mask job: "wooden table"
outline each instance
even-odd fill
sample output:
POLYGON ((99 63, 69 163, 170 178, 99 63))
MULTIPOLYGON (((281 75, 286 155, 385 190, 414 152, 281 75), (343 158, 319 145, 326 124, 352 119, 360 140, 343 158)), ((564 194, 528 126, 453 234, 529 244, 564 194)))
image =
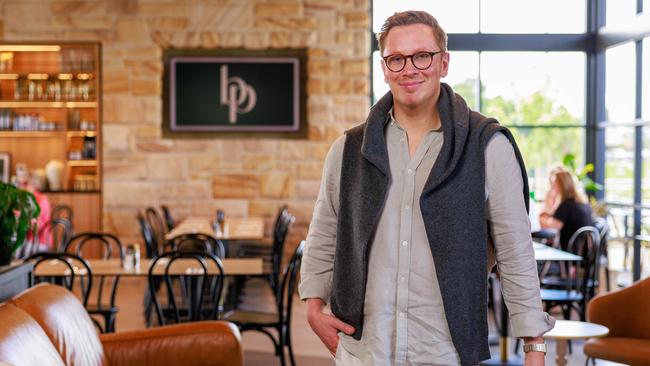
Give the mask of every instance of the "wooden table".
MULTIPOLYGON (((152 259, 142 259, 139 268, 125 269, 122 267, 119 259, 111 259, 107 260, 97 259, 89 259, 87 261, 91 269, 93 276, 147 276, 152 259)), ((263 267, 263 260, 260 258, 227 258, 221 260, 224 268, 224 275, 228 276, 249 275, 259 275, 264 274, 263 267)), ((69 275, 69 270, 66 265, 57 260, 51 260, 40 264, 34 272, 34 276, 62 276, 69 275)), ((175 275, 186 275, 197 274, 200 267, 195 260, 178 259, 172 266, 170 274, 175 275)), ((154 270, 154 274, 158 274, 162 275, 167 262, 161 259, 154 270)), ((209 274, 216 273, 216 268, 213 264, 208 266, 209 274), (215 272, 209 270, 213 268, 215 272)), ((84 275, 85 269, 79 268, 78 275, 84 275)))
POLYGON ((168 240, 180 235, 185 234, 198 233, 212 236, 218 239, 227 240, 259 240, 264 238, 264 220, 258 217, 238 218, 232 218, 225 220, 223 232, 215 233, 212 224, 214 219, 209 217, 188 217, 172 229, 172 230, 164 236, 168 240))
POLYGON ((563 366, 567 365, 567 356, 568 340, 575 339, 583 339, 606 336, 609 332, 608 328, 602 325, 587 322, 564 320, 557 320, 553 329, 544 335, 544 338, 552 339, 556 339, 556 348, 557 352, 556 359, 556 364, 559 366, 563 366))
POLYGON ((581 261, 582 257, 574 254, 539 243, 533 243, 533 247, 536 261, 581 261))

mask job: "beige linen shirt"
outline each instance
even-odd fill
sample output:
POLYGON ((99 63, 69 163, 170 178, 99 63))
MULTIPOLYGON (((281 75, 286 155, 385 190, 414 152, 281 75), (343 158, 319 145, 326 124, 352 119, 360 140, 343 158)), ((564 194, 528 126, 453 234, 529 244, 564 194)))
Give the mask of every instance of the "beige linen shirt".
MULTIPOLYGON (((391 116, 391 121, 385 126, 385 132, 391 175, 391 181, 386 202, 371 246, 364 306, 364 330, 360 341, 341 333, 340 346, 336 354, 337 364, 382 365, 459 365, 459 355, 452 342, 446 319, 439 286, 419 204, 419 199, 425 183, 443 144, 443 132, 431 130, 425 136, 413 157, 409 156, 407 134, 391 116)), ((516 337, 541 335, 553 327, 553 319, 542 311, 536 266, 530 233, 530 225, 522 196, 523 184, 519 166, 512 146, 504 135, 497 133, 489 142, 486 149, 486 213, 495 250, 490 246, 489 256, 493 264, 495 253, 502 281, 503 294, 510 313, 512 335, 516 337)), ((329 302, 335 248, 341 163, 345 136, 341 136, 332 146, 325 163, 320 191, 309 230, 301 271, 300 295, 302 299, 319 298, 329 302)))

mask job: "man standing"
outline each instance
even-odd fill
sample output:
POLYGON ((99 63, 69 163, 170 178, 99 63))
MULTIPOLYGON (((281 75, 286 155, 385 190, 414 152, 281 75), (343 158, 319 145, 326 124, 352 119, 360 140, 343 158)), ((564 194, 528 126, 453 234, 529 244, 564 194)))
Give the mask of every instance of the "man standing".
POLYGON ((469 110, 464 100, 439 79, 447 75, 449 63, 445 33, 430 14, 420 11, 407 11, 389 16, 378 36, 384 77, 391 89, 370 111, 366 122, 348 131, 334 143, 326 159, 320 191, 309 231, 301 273, 300 295, 307 303, 309 324, 341 365, 475 365, 489 357, 487 315, 487 278, 496 257, 514 336, 525 338, 526 365, 543 365, 545 350, 541 336, 553 327, 554 320, 541 310, 539 287, 527 213, 528 186, 523 162, 510 132, 494 120, 469 110), (327 302, 331 305, 332 315, 322 311, 327 302))

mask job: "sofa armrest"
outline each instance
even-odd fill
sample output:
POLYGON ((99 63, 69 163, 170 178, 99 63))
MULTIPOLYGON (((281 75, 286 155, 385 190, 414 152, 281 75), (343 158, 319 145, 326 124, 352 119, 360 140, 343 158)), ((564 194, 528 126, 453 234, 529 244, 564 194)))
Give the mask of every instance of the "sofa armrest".
POLYGON ((223 321, 203 321, 199 322, 186 323, 139 330, 100 335, 106 357, 112 366, 131 365, 208 365, 220 366, 243 365, 243 359, 240 332, 234 324, 223 321))

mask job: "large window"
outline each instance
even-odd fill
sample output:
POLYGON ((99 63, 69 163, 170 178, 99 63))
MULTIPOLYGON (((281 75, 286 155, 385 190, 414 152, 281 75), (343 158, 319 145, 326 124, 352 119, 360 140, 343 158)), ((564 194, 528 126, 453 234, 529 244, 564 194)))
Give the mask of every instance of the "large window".
POLYGON ((632 122, 635 118, 635 79, 636 75, 635 60, 635 44, 631 42, 610 48, 606 52, 606 94, 605 98, 606 116, 607 121, 616 124, 632 122))
POLYGON ((612 28, 623 28, 636 16, 636 6, 637 0, 608 0, 606 8, 606 26, 612 28))
POLYGON ((479 1, 475 0, 457 0, 453 1, 439 0, 381 0, 377 1, 373 1, 373 29, 374 33, 378 33, 382 25, 387 18, 395 12, 409 10, 423 10, 433 14, 446 32, 451 33, 475 33, 479 31, 479 1))
MULTIPOLYGON (((641 264, 646 256, 642 255, 641 244, 650 233, 650 57, 650 40, 640 38, 648 32, 648 25, 639 14, 643 6, 648 14, 650 1, 624 0, 607 0, 605 26, 599 30, 603 36, 597 39, 600 47, 604 47, 605 74, 604 79, 604 103, 605 109, 597 122, 600 127, 604 129, 604 147, 596 145, 596 153, 600 152, 604 164, 603 181, 605 189, 604 197, 609 206, 627 210, 624 216, 628 223, 627 237, 633 239, 635 256, 632 268, 636 279, 648 276, 648 272, 641 274, 641 264), (645 29, 636 30, 640 25, 642 29, 645 23, 645 29)), ((609 210, 615 217, 619 211, 609 210)), ((650 265, 647 261, 644 268, 650 265)))
POLYGON ((481 0, 481 32, 487 33, 584 33, 586 29, 585 0, 547 0, 543 1, 535 0, 481 0))

